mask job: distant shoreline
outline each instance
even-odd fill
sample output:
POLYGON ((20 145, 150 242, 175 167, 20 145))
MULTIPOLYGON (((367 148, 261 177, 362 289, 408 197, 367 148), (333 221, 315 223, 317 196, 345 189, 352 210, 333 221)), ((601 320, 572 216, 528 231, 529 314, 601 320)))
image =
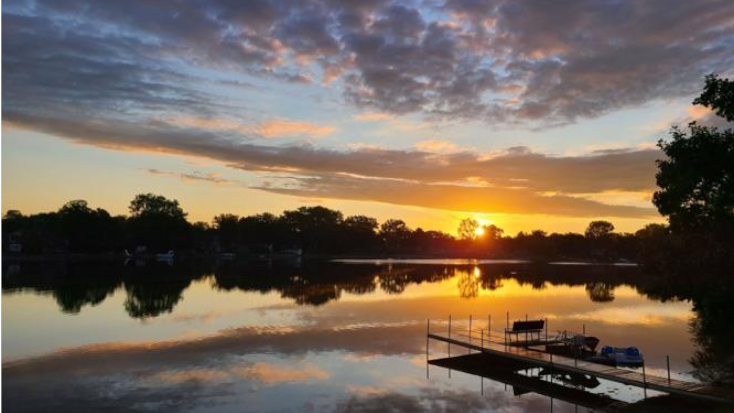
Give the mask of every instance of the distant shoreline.
MULTIPOLYGON (((443 261, 453 260, 457 261, 466 260, 468 264, 473 264, 469 261, 481 261, 477 264, 492 262, 511 264, 542 264, 565 265, 639 265, 638 263, 627 261, 593 260, 569 257, 550 257, 543 259, 534 259, 526 257, 500 256, 460 256, 431 254, 305 254, 301 256, 280 254, 238 254, 232 258, 223 258, 222 254, 206 253, 181 253, 172 261, 194 259, 225 259, 230 261, 245 260, 292 260, 299 259, 311 261, 329 261, 348 264, 372 263, 383 260, 385 264, 389 262, 411 264, 405 261, 426 261, 430 260, 443 261)), ((101 261, 134 259, 156 261, 156 254, 144 254, 128 256, 123 253, 60 253, 38 254, 20 254, 2 253, 2 261, 15 262, 53 261, 101 261)), ((436 261, 436 265, 443 264, 436 261)), ((431 264, 425 262, 421 264, 431 264)))

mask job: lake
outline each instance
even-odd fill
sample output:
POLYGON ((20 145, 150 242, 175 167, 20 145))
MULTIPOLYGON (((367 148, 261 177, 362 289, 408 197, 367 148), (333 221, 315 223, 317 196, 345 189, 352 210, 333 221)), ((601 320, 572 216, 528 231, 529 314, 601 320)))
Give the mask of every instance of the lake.
MULTIPOLYGON (((673 378, 696 381, 690 360, 701 350, 692 328, 696 315, 691 301, 661 300, 646 292, 645 276, 636 266, 549 264, 531 264, 511 261, 433 260, 362 260, 333 262, 289 260, 253 261, 184 260, 170 263, 135 261, 51 261, 3 262, 2 330, 3 370, 3 408, 7 411, 149 411, 236 412, 460 411, 537 412, 592 411, 580 403, 521 390, 505 383, 426 364, 426 322, 438 330, 446 327, 445 321, 451 314, 455 330, 463 329, 472 314, 475 326, 486 326, 491 316, 493 330, 502 331, 509 311, 511 320, 547 318, 551 330, 582 330, 601 339, 601 345, 638 346, 645 355, 648 374, 666 375, 666 356, 670 357, 673 378)), ((642 390, 602 381, 588 392, 626 403, 641 403, 645 397, 642 390)), ((431 360, 447 356, 447 344, 432 341, 428 353, 431 360)))

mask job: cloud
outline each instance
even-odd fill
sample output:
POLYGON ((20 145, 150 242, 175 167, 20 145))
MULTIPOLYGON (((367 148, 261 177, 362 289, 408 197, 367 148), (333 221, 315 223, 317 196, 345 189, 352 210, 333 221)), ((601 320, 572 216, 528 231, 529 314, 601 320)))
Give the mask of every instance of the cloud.
MULTIPOLYGON (((486 155, 456 148, 451 142, 438 139, 420 142, 412 151, 369 147, 340 150, 304 145, 255 144, 257 138, 319 138, 336 132, 332 126, 281 118, 241 123, 251 110, 220 90, 226 84, 251 86, 254 78, 288 84, 327 78, 345 100, 364 111, 353 119, 360 121, 382 121, 395 130, 426 130, 432 124, 402 120, 398 115, 414 113, 435 119, 476 119, 491 123, 550 125, 573 122, 660 99, 687 98, 700 88, 704 73, 727 71, 734 63, 733 3, 725 1, 695 2, 656 0, 640 3, 563 0, 552 5, 525 0, 418 2, 405 3, 393 1, 335 2, 330 0, 229 2, 221 0, 175 4, 130 0, 123 5, 85 0, 17 2, 3 8, 3 124, 37 130, 86 144, 121 150, 146 151, 212 159, 245 171, 287 173, 296 180, 270 182, 264 190, 308 196, 378 200, 383 202, 488 212, 534 205, 536 213, 569 215, 650 216, 651 208, 607 205, 592 197, 596 193, 648 193, 654 190, 655 160, 662 156, 656 148, 641 148, 592 152, 577 156, 555 156, 517 149, 486 155)), ((191 174, 180 179, 217 181, 218 177, 191 174)), ((690 114, 706 122, 712 117, 696 110, 690 114)), ((311 82, 309 88, 325 87, 311 82)))
POLYGON ((442 140, 424 140, 426 141, 421 141, 414 144, 415 148, 422 151, 437 152, 454 152, 458 148, 457 145, 450 141, 442 140))
POLYGON ((360 121, 372 122, 377 121, 388 120, 392 118, 392 115, 386 113, 376 112, 365 112, 354 116, 354 119, 360 121))
POLYGON ((298 122, 280 119, 276 119, 260 123, 256 129, 256 133, 267 138, 277 138, 299 136, 308 136, 319 137, 334 132, 336 128, 329 126, 321 126, 316 124, 305 122, 298 122))
POLYGON ((218 173, 201 174, 197 172, 191 173, 183 173, 163 171, 158 169, 146 169, 147 172, 151 174, 158 175, 170 176, 178 178, 183 181, 187 182, 192 181, 201 181, 208 182, 216 184, 229 184, 233 182, 233 181, 220 177, 218 173))
POLYGON ((311 178, 296 178, 301 184, 295 187, 261 187, 259 188, 271 192, 296 196, 384 202, 389 203, 459 211, 491 211, 495 213, 526 214, 543 214, 561 216, 594 217, 654 218, 658 215, 655 209, 635 206, 609 205, 586 199, 561 195, 546 196, 520 189, 430 184, 420 184, 390 180, 381 180, 335 176, 323 176, 311 178))
POLYGON ((81 125, 64 119, 31 119, 6 110, 6 118, 18 125, 66 137, 76 142, 120 150, 151 151, 213 159, 238 169, 259 172, 281 172, 289 174, 288 181, 296 180, 297 186, 279 186, 277 181, 269 186, 259 188, 267 191, 323 198, 374 200, 383 202, 467 211, 554 214, 569 216, 591 216, 650 217, 655 213, 651 209, 601 204, 597 202, 573 197, 576 193, 588 197, 589 193, 609 191, 651 191, 654 187, 655 160, 662 156, 658 149, 620 149, 600 151, 581 156, 551 156, 535 153, 524 147, 516 147, 488 156, 467 152, 447 153, 367 148, 345 151, 315 148, 309 145, 285 146, 266 146, 235 141, 207 130, 178 129, 173 125, 157 121, 146 124, 88 122, 81 125), (542 196, 550 191, 556 196, 542 196))
POLYGON ((153 112, 199 114, 238 113, 233 101, 226 96, 209 94, 201 85, 221 81, 196 74, 207 71, 246 85, 243 75, 289 83, 311 83, 314 77, 337 83, 346 101, 366 110, 391 115, 417 112, 434 117, 483 120, 488 122, 558 124, 596 116, 659 99, 687 97, 700 88, 704 74, 729 70, 734 62, 734 27, 730 20, 734 5, 726 0, 699 2, 656 0, 641 3, 564 0, 550 4, 526 0, 501 0, 485 3, 462 0, 403 2, 380 0, 365 2, 335 2, 330 0, 233 2, 222 0, 173 4, 131 0, 122 5, 86 0, 43 0, 11 4, 3 9, 3 106, 32 113, 70 113, 77 117, 142 117, 153 112))
POLYGON ((240 137, 263 137, 269 139, 275 138, 298 137, 312 137, 316 138, 333 133, 336 129, 335 127, 319 125, 314 123, 296 121, 284 119, 274 119, 258 123, 246 124, 222 118, 204 118, 192 116, 185 116, 179 117, 176 116, 162 119, 162 121, 177 127, 190 127, 195 129, 210 130, 227 133, 231 133, 235 136, 240 137))

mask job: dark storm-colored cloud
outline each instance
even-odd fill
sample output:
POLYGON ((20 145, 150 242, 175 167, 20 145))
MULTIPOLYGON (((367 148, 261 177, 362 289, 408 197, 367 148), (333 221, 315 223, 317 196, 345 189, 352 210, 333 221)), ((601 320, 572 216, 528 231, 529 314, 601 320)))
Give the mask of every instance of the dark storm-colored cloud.
POLYGON ((734 4, 726 0, 625 2, 585 0, 564 0, 557 2, 447 0, 444 4, 430 1, 411 3, 388 1, 245 1, 100 2, 85 0, 40 0, 28 3, 19 0, 4 7, 3 66, 5 106, 30 108, 29 95, 46 97, 33 103, 34 110, 48 110, 81 97, 110 104, 103 109, 141 110, 154 103, 171 110, 186 103, 208 106, 218 100, 202 95, 190 80, 191 68, 213 68, 295 82, 338 79, 347 100, 357 105, 397 113, 419 112, 447 117, 483 119, 494 122, 566 122, 644 103, 654 99, 687 96, 698 88, 703 74, 729 69, 734 61, 734 4))

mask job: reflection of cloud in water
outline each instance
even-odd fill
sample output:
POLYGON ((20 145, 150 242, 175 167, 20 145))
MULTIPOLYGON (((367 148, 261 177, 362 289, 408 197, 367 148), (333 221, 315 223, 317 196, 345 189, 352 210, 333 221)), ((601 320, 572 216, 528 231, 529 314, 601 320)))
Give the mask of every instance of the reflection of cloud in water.
POLYGON ((688 322, 692 316, 688 305, 678 305, 672 304, 667 306, 653 305, 644 305, 640 306, 603 308, 583 313, 575 313, 561 316, 557 315, 548 317, 579 320, 612 325, 660 325, 684 322, 688 322))
POLYGON ((256 363, 251 366, 242 366, 238 367, 233 370, 236 374, 242 377, 249 377, 254 378, 266 384, 273 384, 283 382, 297 382, 315 379, 323 380, 330 377, 329 373, 311 364, 307 364, 299 368, 294 368, 280 367, 272 364, 264 363, 256 363))
POLYGON ((390 392, 384 388, 379 388, 374 386, 362 385, 347 385, 347 391, 355 396, 359 396, 363 397, 368 396, 384 395, 390 392))
POLYGON ((3 378, 32 377, 40 373, 54 375, 63 374, 67 376, 72 375, 108 374, 130 370, 171 369, 186 365, 196 365, 213 360, 222 362, 229 356, 266 351, 287 354, 304 354, 308 352, 343 350, 365 355, 376 354, 388 355, 409 354, 418 354, 424 351, 422 340, 415 340, 425 332, 423 325, 410 326, 379 327, 344 330, 323 329, 255 328, 246 327, 221 331, 217 334, 176 341, 122 342, 95 344, 60 350, 46 355, 3 363, 3 378))
POLYGON ((196 369, 169 371, 158 373, 150 377, 150 380, 173 383, 183 382, 192 380, 209 382, 224 381, 232 379, 252 379, 270 385, 285 382, 301 382, 313 379, 324 380, 329 378, 330 374, 310 363, 302 363, 295 367, 285 367, 270 363, 258 362, 253 364, 242 364, 221 369, 196 369))
POLYGON ((490 388, 482 395, 478 392, 432 388, 423 388, 416 394, 377 391, 371 392, 371 388, 361 386, 353 389, 352 395, 337 404, 335 411, 343 413, 356 412, 458 412, 467 413, 491 411, 496 412, 547 411, 548 407, 546 400, 540 400, 540 406, 536 406, 539 400, 535 398, 507 398, 504 393, 496 389, 490 388))

